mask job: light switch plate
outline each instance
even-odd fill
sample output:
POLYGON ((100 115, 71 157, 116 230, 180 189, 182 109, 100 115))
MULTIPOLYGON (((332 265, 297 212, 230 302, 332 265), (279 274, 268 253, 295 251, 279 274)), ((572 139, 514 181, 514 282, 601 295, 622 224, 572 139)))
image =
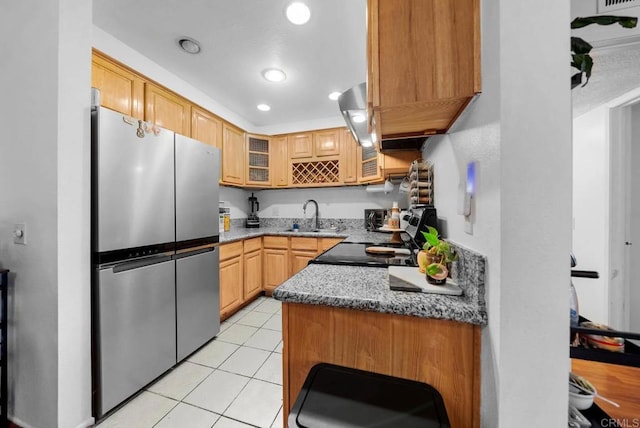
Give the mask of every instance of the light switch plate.
POLYGON ((26 223, 19 223, 14 225, 14 230, 13 234, 14 238, 14 242, 15 244, 26 245, 27 241, 26 240, 26 223))

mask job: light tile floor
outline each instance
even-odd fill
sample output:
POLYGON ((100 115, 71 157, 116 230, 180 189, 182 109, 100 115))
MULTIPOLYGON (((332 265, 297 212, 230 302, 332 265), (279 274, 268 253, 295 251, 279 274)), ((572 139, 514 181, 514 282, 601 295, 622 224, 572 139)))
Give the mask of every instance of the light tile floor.
POLYGON ((149 387, 131 401, 100 423, 98 428, 244 428, 249 427, 282 428, 282 350, 281 303, 271 298, 260 297, 221 324, 221 334, 149 387))

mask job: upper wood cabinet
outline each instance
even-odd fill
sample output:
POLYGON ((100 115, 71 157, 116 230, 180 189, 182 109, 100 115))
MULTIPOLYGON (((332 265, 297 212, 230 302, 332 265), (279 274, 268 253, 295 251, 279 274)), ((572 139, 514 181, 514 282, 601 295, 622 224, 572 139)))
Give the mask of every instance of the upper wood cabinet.
POLYGON ((363 148, 362 146, 357 146, 357 166, 358 182, 363 183, 367 183, 381 181, 383 177, 382 173, 383 155, 374 147, 363 148))
POLYGON ((313 135, 309 132, 305 132, 307 133, 292 134, 288 136, 288 149, 290 159, 309 158, 313 156, 313 135))
POLYGON ((270 137, 265 136, 248 134, 246 140, 246 176, 245 184, 252 185, 267 186, 271 184, 271 164, 271 142, 270 137))
POLYGON ((145 120, 167 129, 186 136, 191 136, 191 103, 187 100, 150 82, 145 82, 145 120))
POLYGON ((318 157, 319 158, 330 156, 338 156, 340 153, 340 136, 341 128, 336 129, 329 129, 311 132, 292 134, 288 135, 289 153, 290 159, 301 159, 318 157))
POLYGON ((288 149, 288 140, 286 136, 282 137, 275 137, 271 139, 271 172, 272 182, 271 180, 272 187, 286 187, 288 184, 288 172, 289 168, 288 149))
POLYGON ((245 153, 245 133, 241 130, 225 122, 223 123, 222 170, 222 182, 231 184, 240 185, 244 185, 245 153))
POLYGON ((92 86, 100 90, 100 105, 138 119, 144 119, 144 81, 142 77, 130 71, 124 67, 94 52, 92 59, 92 86))
POLYGON ((348 129, 343 129, 340 133, 341 142, 340 143, 341 150, 340 167, 341 181, 346 184, 356 183, 358 178, 357 167, 358 144, 353 137, 351 133, 348 129))
POLYGON ((387 151, 382 155, 383 161, 382 169, 385 176, 390 174, 401 175, 408 175, 410 165, 413 161, 421 158, 421 152, 417 150, 394 150, 390 151, 387 151))
POLYGON ((222 120, 209 112, 195 105, 192 105, 191 110, 191 138, 213 146, 217 148, 222 148, 222 120))
POLYGON ((314 155, 318 157, 339 155, 340 151, 340 129, 331 129, 315 132, 313 132, 314 150, 314 155))
POLYGON ((379 139, 392 137, 443 133, 450 127, 475 94, 480 92, 480 18, 479 0, 438 1, 434 0, 368 0, 368 97, 368 112, 379 139))

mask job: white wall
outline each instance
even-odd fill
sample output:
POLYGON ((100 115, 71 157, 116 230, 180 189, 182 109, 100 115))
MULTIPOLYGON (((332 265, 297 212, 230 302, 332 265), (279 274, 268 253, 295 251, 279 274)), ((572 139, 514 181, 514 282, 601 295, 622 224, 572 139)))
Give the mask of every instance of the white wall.
POLYGON ((577 291, 580 311, 582 315, 595 321, 607 323, 608 317, 608 294, 607 287, 609 275, 608 264, 609 216, 609 175, 608 107, 602 106, 574 119, 573 124, 573 214, 574 221, 573 242, 573 250, 578 262, 576 269, 599 271, 600 279, 572 278, 577 291))
POLYGON ((567 24, 570 15, 569 4, 552 0, 537 2, 517 2, 502 0, 500 13, 501 127, 501 287, 500 309, 501 315, 500 372, 500 426, 517 426, 525 415, 530 426, 565 426, 567 422, 567 392, 566 377, 569 367, 567 339, 569 332, 568 308, 569 294, 567 285, 570 279, 567 255, 571 249, 571 117, 570 70, 566 66, 569 50, 570 32, 567 24), (543 404, 545 412, 532 412, 531 402, 543 404), (532 352, 531 344, 545 344, 543 353, 532 352), (531 26, 524 23, 545 22, 544 26, 531 26))
POLYGON ((84 0, 60 0, 58 100, 58 151, 57 155, 58 171, 58 279, 58 427, 90 426, 93 422, 91 415, 91 351, 90 224, 90 94, 91 76, 90 70, 91 52, 91 3, 84 0))
POLYGON ((447 218, 450 239, 487 255, 488 267, 486 295, 490 325, 482 331, 482 427, 516 427, 526 420, 526 426, 566 426, 568 354, 568 255, 571 245, 571 162, 569 69, 565 65, 569 48, 569 6, 550 0, 535 3, 503 1, 482 3, 482 30, 483 92, 451 134, 432 140, 424 151, 424 157, 435 162, 435 198, 439 215, 447 218), (477 161, 477 191, 473 219, 473 236, 464 232, 464 218, 456 213, 460 180, 464 177, 467 161, 477 161), (522 31, 524 23, 519 17, 527 17, 527 22, 545 22, 545 26, 528 26, 522 31), (531 352, 544 342, 544 352, 531 352), (537 411, 538 406, 544 406, 545 412, 537 411))
POLYGON ((89 79, 88 47, 85 41, 90 39, 86 24, 90 19, 90 9, 77 0, 61 0, 52 2, 3 2, 0 14, 0 34, 12 43, 3 43, 0 48, 0 91, 3 101, 0 105, 0 125, 4 136, 0 145, 0 158, 4 160, 0 169, 0 192, 3 201, 0 213, 0 258, 2 266, 11 270, 9 338, 9 417, 23 427, 74 427, 90 422, 90 368, 88 238, 88 190, 83 180, 87 178, 88 94, 86 89, 89 79), (27 222, 27 246, 12 244, 13 223, 27 222))
POLYGON ((251 193, 243 189, 229 186, 220 186, 220 193, 219 200, 224 202, 224 207, 231 208, 230 215, 232 219, 246 218, 249 211, 248 197, 249 197, 251 193))

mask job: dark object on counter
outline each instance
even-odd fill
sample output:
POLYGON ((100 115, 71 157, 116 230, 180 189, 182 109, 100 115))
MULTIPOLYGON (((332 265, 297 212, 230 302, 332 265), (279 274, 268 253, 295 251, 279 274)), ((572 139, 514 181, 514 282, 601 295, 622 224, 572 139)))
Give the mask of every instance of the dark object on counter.
MULTIPOLYGON (((625 340, 625 353, 611 352, 606 350, 589 348, 582 346, 570 346, 570 357, 580 359, 627 366, 634 367, 640 367, 640 347, 630 340, 625 340)), ((602 334, 602 330, 582 327, 571 326, 571 334, 602 334)), ((640 333, 619 331, 615 330, 611 335, 625 339, 640 340, 640 333)), ((590 321, 580 315, 579 320, 580 323, 590 321)))
POLYGON ((256 212, 259 211, 259 203, 257 199, 258 198, 254 196, 253 192, 248 199, 250 208, 250 213, 247 218, 245 224, 246 228, 260 228, 260 220, 256 212))
POLYGON ((383 226, 384 224, 384 219, 387 212, 387 209, 364 209, 365 229, 368 231, 373 231, 383 226))
POLYGON ((322 428, 327 427, 336 428, 359 427, 395 428, 449 428, 450 424, 443 400, 439 392, 428 384, 320 362, 312 367, 290 413, 288 420, 288 428, 322 428))
POLYGON ((341 242, 308 262, 310 263, 357 266, 379 267, 385 268, 391 265, 418 267, 415 257, 412 253, 406 254, 373 254, 367 253, 366 248, 377 245, 370 243, 361 243, 341 242))
POLYGON ((438 222, 436 208, 431 205, 427 206, 419 207, 411 209, 412 214, 405 230, 413 242, 417 249, 421 249, 426 241, 422 231, 428 231, 428 227, 432 227, 440 230, 438 227, 438 222))

